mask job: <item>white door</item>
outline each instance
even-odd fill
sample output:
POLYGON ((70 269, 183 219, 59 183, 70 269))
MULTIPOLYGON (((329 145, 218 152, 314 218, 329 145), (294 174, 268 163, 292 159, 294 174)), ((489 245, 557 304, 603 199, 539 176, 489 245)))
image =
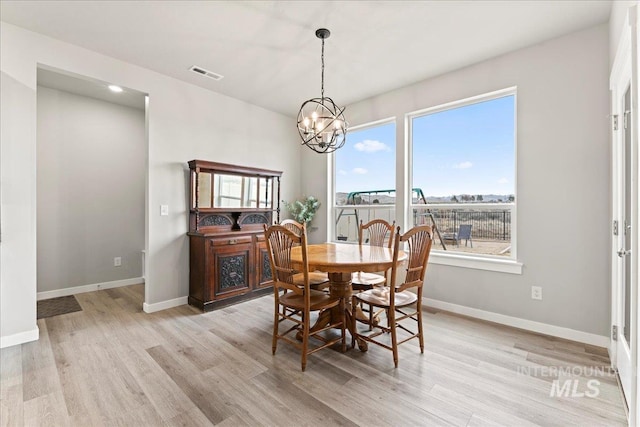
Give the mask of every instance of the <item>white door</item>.
POLYGON ((612 135, 613 148, 612 153, 613 201, 612 212, 613 216, 612 263, 612 307, 613 341, 611 349, 612 364, 617 368, 625 398, 629 407, 630 420, 633 425, 636 418, 636 392, 637 382, 635 373, 637 368, 637 309, 638 293, 637 281, 638 191, 637 182, 638 172, 638 149, 636 129, 637 123, 637 81, 635 60, 637 44, 634 24, 621 40, 612 71, 611 79, 613 128, 612 135))
POLYGON ((633 386, 632 382, 633 376, 632 350, 636 343, 632 342, 635 338, 632 330, 636 325, 632 321, 632 317, 637 319, 637 307, 633 303, 637 296, 637 290, 632 287, 631 273, 632 261, 632 245, 634 226, 632 219, 633 203, 632 161, 631 126, 630 116, 631 108, 630 97, 631 89, 629 85, 620 100, 622 108, 618 117, 618 130, 621 134, 617 141, 619 150, 618 163, 616 173, 618 187, 619 201, 617 220, 618 236, 613 236, 617 244, 616 254, 618 258, 615 265, 617 280, 617 316, 616 329, 617 337, 616 362, 623 390, 627 399, 632 397, 633 386))

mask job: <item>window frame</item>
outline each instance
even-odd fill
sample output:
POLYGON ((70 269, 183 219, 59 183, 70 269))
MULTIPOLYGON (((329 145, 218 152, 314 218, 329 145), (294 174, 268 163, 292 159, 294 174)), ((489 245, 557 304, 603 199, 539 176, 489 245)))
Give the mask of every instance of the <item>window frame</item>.
MULTIPOLYGON (((336 221, 338 209, 343 209, 346 207, 354 207, 354 209, 365 210, 380 209, 380 205, 342 205, 338 206, 336 202, 336 184, 337 180, 336 169, 336 156, 338 153, 337 151, 330 154, 330 168, 331 174, 329 178, 330 183, 329 187, 331 204, 331 212, 328 216, 330 219, 327 229, 328 237, 327 241, 334 242, 338 242, 336 234, 336 221)), ((394 187, 398 195, 397 169, 398 143, 397 133, 398 125, 396 116, 386 118, 365 123, 355 126, 349 126, 348 132, 351 132, 389 124, 394 124, 395 128, 394 149, 394 174, 395 178, 394 187)), ((398 204, 393 205, 397 216, 398 204)))
MULTIPOLYGON (((430 204, 422 205, 413 204, 411 196, 413 185, 413 119, 427 115, 467 106, 508 96, 514 96, 514 195, 515 201, 510 203, 473 204, 474 208, 493 208, 500 207, 509 209, 511 213, 511 254, 509 258, 486 254, 473 254, 462 252, 450 252, 438 249, 435 244, 431 253, 430 262, 444 265, 517 274, 522 274, 522 263, 518 261, 517 244, 517 206, 518 202, 517 189, 517 127, 518 123, 517 104, 517 85, 507 88, 462 99, 410 112, 405 114, 405 150, 407 154, 405 165, 405 171, 408 177, 408 184, 405 190, 408 194, 405 198, 404 210, 406 217, 407 225, 413 226, 413 217, 412 213, 415 208, 425 208, 430 204)), ((445 207, 449 204, 430 205, 436 207, 445 207)))

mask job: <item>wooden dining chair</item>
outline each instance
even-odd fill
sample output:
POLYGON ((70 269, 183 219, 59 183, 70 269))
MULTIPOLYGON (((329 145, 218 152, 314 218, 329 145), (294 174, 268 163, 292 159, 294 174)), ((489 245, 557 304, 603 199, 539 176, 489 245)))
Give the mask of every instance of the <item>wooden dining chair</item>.
POLYGON ((272 272, 275 304, 272 349, 274 356, 276 352, 278 340, 282 340, 291 344, 301 350, 301 363, 302 371, 306 369, 307 356, 317 351, 341 342, 343 353, 346 349, 345 332, 346 325, 344 318, 335 320, 317 331, 310 331, 311 312, 331 309, 338 306, 342 312, 345 308, 345 303, 343 298, 332 296, 324 292, 311 289, 309 279, 306 233, 306 228, 302 226, 302 233, 298 235, 281 225, 275 225, 268 227, 264 225, 266 240, 272 272), (291 249, 297 245, 301 245, 303 267, 301 272, 296 271, 293 267, 291 261, 291 249), (321 332, 334 328, 341 328, 341 336, 333 338, 327 337, 321 332), (305 279, 302 287, 293 283, 293 278, 296 273, 301 273, 305 279), (291 324, 284 332, 280 332, 281 323, 291 324), (319 344, 315 346, 310 346, 311 339, 319 344), (301 342, 296 339, 298 332, 301 336, 301 342))
POLYGON ((373 289, 354 294, 352 298, 352 306, 361 303, 369 306, 369 311, 379 307, 387 312, 388 320, 387 327, 380 324, 373 325, 374 332, 366 334, 358 334, 355 316, 352 316, 352 327, 355 337, 376 344, 392 351, 395 367, 398 367, 398 345, 414 338, 418 338, 421 350, 424 354, 424 343, 421 306, 425 274, 433 239, 433 231, 430 225, 422 225, 413 228, 401 236, 399 226, 394 246, 390 285, 382 289, 373 289), (399 270, 398 259, 401 244, 406 244, 407 259, 406 264, 406 276, 403 283, 395 285, 399 270), (406 324, 411 320, 417 322, 417 328, 412 329, 406 324), (388 332, 391 336, 391 344, 381 338, 387 337, 388 332), (398 338, 398 330, 402 331, 403 336, 398 338))
MULTIPOLYGON (((381 219, 375 219, 365 224, 361 220, 359 226, 359 246, 367 243, 371 246, 392 248, 395 232, 395 220, 391 223, 381 219)), ((359 272, 352 273, 352 291, 359 292, 372 289, 376 286, 381 286, 386 283, 389 270, 386 270, 383 275, 375 273, 359 272)), ((358 320, 369 323, 370 328, 374 321, 374 318, 378 318, 381 311, 375 313, 372 311, 362 310, 368 314, 368 320, 358 318, 358 320)))
MULTIPOLYGON (((329 285, 329 281, 328 274, 324 272, 315 271, 309 273, 309 280, 312 289, 321 290, 328 289, 329 285)), ((284 219, 280 224, 297 235, 300 236, 303 230, 303 224, 291 219, 284 219)), ((304 279, 303 274, 299 273, 294 275, 293 282, 300 286, 304 286, 304 279)))
MULTIPOLYGON (((358 229, 358 244, 361 246, 367 242, 370 246, 378 246, 391 248, 393 245, 393 240, 395 233, 395 227, 396 223, 394 220, 391 224, 382 219, 375 219, 365 224, 360 219, 360 225, 358 229)), ((377 285, 383 285, 387 280, 387 270, 384 275, 372 273, 367 273, 360 271, 353 274, 351 278, 351 285, 355 291, 365 291, 370 289, 377 285)))
MULTIPOLYGON (((361 221, 359 227, 359 246, 367 242, 371 246, 386 247, 392 248, 395 232, 395 221, 391 223, 381 219, 375 219, 365 224, 361 221)), ((371 289, 375 286, 385 284, 388 271, 383 275, 373 273, 357 272, 352 274, 352 289, 358 291, 371 289)))
POLYGON ((281 225, 291 231, 297 235, 301 235, 303 227, 303 224, 300 223, 292 219, 285 219, 280 222, 280 226, 281 225))

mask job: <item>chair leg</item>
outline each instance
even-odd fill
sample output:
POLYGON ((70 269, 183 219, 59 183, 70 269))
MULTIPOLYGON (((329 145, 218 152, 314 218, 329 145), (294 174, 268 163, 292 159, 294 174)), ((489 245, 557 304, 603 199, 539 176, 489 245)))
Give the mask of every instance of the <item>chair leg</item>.
POLYGON ((389 325, 391 330, 392 346, 394 364, 397 369, 398 366, 398 350, 397 337, 396 328, 395 313, 395 309, 389 309, 389 325))
POLYGON ((341 325, 342 343, 341 350, 344 354, 346 351, 346 330, 347 316, 346 309, 345 298, 341 298, 340 307, 341 312, 343 315, 343 320, 341 325))
POLYGON ((306 312, 303 314, 305 319, 303 325, 302 355, 301 366, 303 373, 306 368, 307 356, 308 352, 309 330, 310 329, 309 324, 307 320, 309 317, 306 312))
MULTIPOLYGON (((284 317, 286 314, 286 307, 284 306, 282 306, 282 313, 284 317)), ((276 302, 276 312, 279 309, 277 301, 276 302)), ((287 290, 285 289, 283 293, 283 297, 286 294, 287 290)))
POLYGON ((418 302, 417 311, 418 309, 417 315, 418 327, 419 337, 419 341, 421 352, 422 353, 424 353, 424 336, 423 332, 422 313, 421 306, 418 302))
MULTIPOLYGON (((275 355, 277 347, 278 334, 279 318, 279 305, 276 299, 276 306, 274 312, 274 325, 273 329, 272 346, 272 354, 275 355)), ((284 311, 284 307, 283 305, 283 309, 284 311)))
POLYGON ((353 296, 352 299, 352 303, 351 308, 352 306, 351 321, 351 336, 352 334, 351 348, 355 348, 357 332, 356 310, 357 304, 357 300, 355 296, 353 296))
POLYGON ((369 331, 372 331, 373 329, 373 311, 374 311, 372 306, 370 304, 369 306, 369 331))

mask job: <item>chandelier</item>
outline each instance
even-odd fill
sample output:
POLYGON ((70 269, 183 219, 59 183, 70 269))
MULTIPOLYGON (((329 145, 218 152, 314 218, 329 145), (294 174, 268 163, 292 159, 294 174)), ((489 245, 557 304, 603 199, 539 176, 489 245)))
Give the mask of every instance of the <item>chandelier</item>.
POLYGON ((322 66, 321 81, 321 97, 308 100, 303 103, 298 114, 297 123, 300 136, 302 140, 302 144, 319 153, 330 153, 342 147, 345 143, 348 124, 345 119, 343 113, 346 108, 337 106, 331 98, 324 96, 324 49, 325 39, 330 36, 330 30, 321 28, 315 31, 316 36, 322 40, 322 47, 321 62, 322 66))

